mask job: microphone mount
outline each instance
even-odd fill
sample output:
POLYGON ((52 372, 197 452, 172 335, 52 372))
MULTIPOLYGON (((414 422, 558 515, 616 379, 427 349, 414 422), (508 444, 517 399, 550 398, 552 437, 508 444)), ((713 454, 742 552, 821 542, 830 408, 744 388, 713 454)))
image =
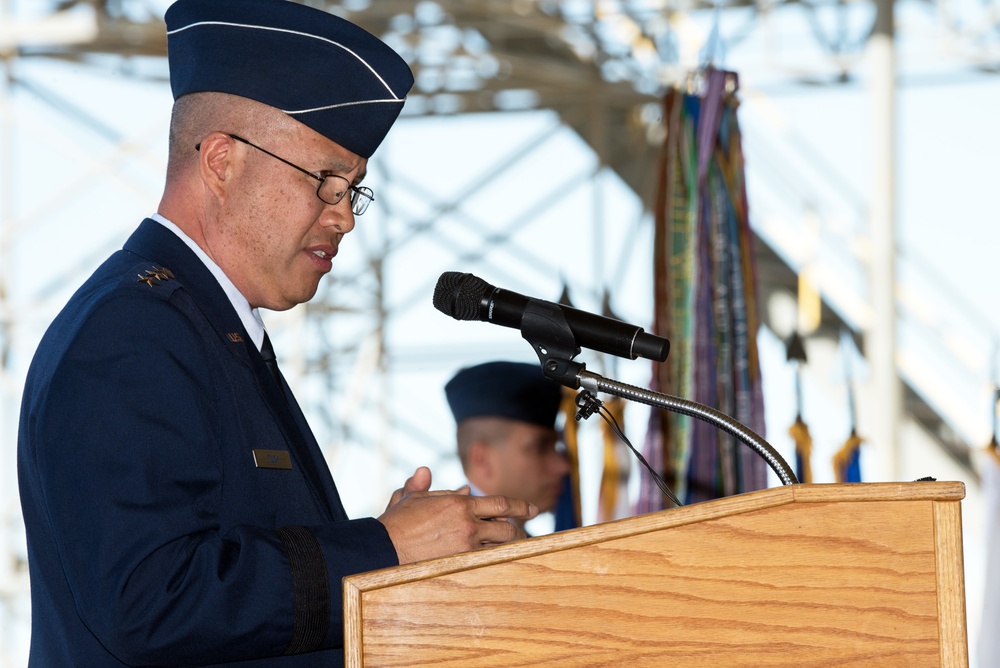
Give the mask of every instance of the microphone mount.
POLYGON ((581 352, 571 328, 565 318, 563 311, 556 305, 548 302, 532 301, 526 305, 521 322, 521 335, 532 347, 539 359, 546 376, 572 389, 578 389, 580 385, 578 375, 585 370, 585 365, 571 360, 581 352))

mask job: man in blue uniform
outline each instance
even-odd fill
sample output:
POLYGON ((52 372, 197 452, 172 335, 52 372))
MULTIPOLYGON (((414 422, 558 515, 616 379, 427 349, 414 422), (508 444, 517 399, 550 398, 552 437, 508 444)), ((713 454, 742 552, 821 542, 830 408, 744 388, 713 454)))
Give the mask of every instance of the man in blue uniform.
POLYGON ((570 470, 566 455, 559 447, 560 435, 555 427, 562 399, 562 386, 546 378, 539 365, 508 361, 492 361, 460 369, 445 385, 445 394, 456 423, 456 439, 458 454, 473 494, 500 495, 529 501, 542 513, 555 510, 570 470))
POLYGON ((377 518, 348 519, 322 454, 278 368, 257 308, 283 310, 310 299, 338 253, 340 242, 375 196, 362 182, 369 159, 397 117, 413 78, 406 63, 380 41, 351 23, 286 0, 179 0, 167 10, 168 49, 174 98, 166 186, 158 210, 84 283, 52 325, 37 350, 25 387, 18 442, 19 483, 27 534, 32 603, 31 666, 341 666, 343 576, 508 541, 524 536, 513 524, 538 512, 524 501, 430 490, 430 471, 419 468, 377 518))

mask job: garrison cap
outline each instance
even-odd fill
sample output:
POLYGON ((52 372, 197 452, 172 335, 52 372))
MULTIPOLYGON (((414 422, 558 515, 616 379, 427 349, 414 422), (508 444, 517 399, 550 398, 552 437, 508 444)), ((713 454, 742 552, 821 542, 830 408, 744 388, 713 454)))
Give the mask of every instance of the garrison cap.
POLYGON ((171 86, 174 99, 193 92, 222 92, 252 99, 280 110, 357 155, 370 158, 398 116, 414 78, 406 62, 385 43, 353 23, 329 13, 287 0, 176 0, 165 13, 171 86))
POLYGON ((471 417, 500 417, 529 423, 548 428, 554 428, 562 397, 562 386, 546 378, 539 365, 504 361, 495 361, 461 369, 445 386, 445 393, 457 424, 471 417))

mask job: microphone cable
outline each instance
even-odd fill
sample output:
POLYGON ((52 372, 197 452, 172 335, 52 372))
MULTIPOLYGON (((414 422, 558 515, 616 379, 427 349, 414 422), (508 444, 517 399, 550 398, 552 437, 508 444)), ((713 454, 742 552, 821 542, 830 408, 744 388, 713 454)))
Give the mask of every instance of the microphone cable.
POLYGON ((596 412, 609 426, 621 441, 625 443, 647 470, 660 490, 677 508, 683 505, 658 473, 652 467, 639 451, 635 448, 627 437, 614 415, 606 408, 601 400, 587 390, 583 390, 576 395, 575 403, 579 407, 575 417, 577 421, 588 418, 596 412))

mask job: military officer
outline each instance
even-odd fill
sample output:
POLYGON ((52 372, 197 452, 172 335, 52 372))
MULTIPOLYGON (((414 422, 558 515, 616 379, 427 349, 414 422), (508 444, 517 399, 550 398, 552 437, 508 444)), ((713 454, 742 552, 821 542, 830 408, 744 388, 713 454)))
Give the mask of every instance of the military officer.
POLYGON ((279 369, 258 309, 283 310, 310 299, 335 260, 343 239, 376 196, 364 182, 368 160, 397 118, 413 79, 409 68, 395 52, 361 28, 328 13, 286 0, 177 0, 165 13, 173 98, 165 190, 157 210, 86 281, 50 326, 31 363, 23 398, 18 439, 18 475, 28 546, 32 609, 31 666, 334 666, 342 664, 342 578, 346 575, 505 542, 525 535, 513 525, 537 513, 529 503, 500 496, 481 497, 430 489, 430 472, 421 466, 376 518, 348 518, 321 452, 279 369))

